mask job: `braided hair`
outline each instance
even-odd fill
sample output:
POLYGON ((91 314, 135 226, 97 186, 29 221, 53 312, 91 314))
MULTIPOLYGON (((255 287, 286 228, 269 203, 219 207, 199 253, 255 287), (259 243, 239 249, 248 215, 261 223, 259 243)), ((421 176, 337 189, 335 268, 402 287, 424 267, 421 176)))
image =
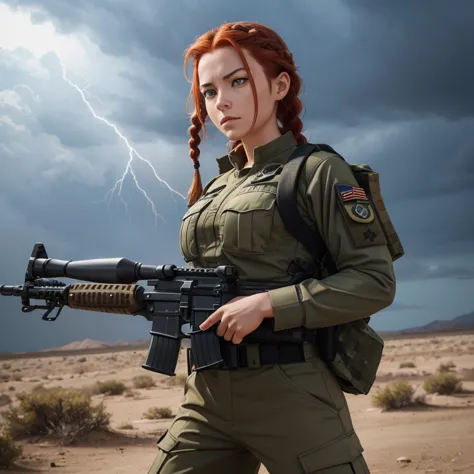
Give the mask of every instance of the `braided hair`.
MULTIPOLYGON (((255 83, 253 79, 246 59, 242 50, 247 50, 262 67, 270 85, 270 81, 282 72, 288 73, 290 80, 290 87, 285 97, 278 103, 277 112, 277 120, 281 134, 292 131, 298 144, 308 142, 302 133, 303 124, 299 116, 303 108, 299 95, 302 82, 297 72, 293 57, 283 39, 273 30, 267 26, 254 22, 234 22, 224 24, 201 35, 185 51, 184 71, 185 77, 189 60, 193 57, 193 75, 187 107, 192 95, 194 104, 194 111, 190 117, 191 125, 188 130, 190 137, 189 144, 190 150, 189 154, 194 164, 194 177, 188 193, 188 206, 192 206, 201 195, 203 190, 199 169, 199 145, 201 141, 200 133, 207 136, 206 123, 207 113, 203 96, 200 91, 199 86, 198 67, 201 57, 205 54, 223 46, 233 46, 240 57, 248 74, 255 102, 255 112, 252 128, 255 123, 258 111, 258 103, 255 83)), ((232 149, 237 149, 241 144, 240 140, 232 143, 232 149)))

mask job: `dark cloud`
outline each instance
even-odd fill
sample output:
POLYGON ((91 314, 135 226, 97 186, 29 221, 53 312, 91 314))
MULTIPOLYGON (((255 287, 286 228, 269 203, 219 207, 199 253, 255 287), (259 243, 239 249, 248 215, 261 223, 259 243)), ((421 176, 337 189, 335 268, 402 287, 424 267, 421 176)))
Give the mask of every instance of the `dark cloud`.
MULTIPOLYGON (((421 282, 447 281, 442 298, 449 297, 449 289, 468 284, 474 277, 474 226, 470 211, 474 196, 474 101, 472 85, 474 76, 472 17, 474 3, 460 0, 454 6, 435 0, 426 9, 414 2, 328 0, 319 2, 302 0, 290 6, 281 0, 225 3, 212 0, 163 2, 90 1, 66 2, 59 0, 10 0, 7 5, 35 7, 35 22, 53 21, 60 32, 85 32, 101 49, 123 65, 112 71, 101 63, 111 58, 99 54, 93 66, 101 71, 96 78, 84 78, 68 71, 68 77, 83 88, 91 80, 89 97, 97 112, 116 124, 173 188, 186 195, 193 173, 187 146, 189 120, 185 108, 189 87, 182 72, 183 50, 201 33, 226 21, 255 19, 276 29, 286 40, 295 57, 304 81, 305 133, 311 141, 331 144, 352 163, 369 163, 380 174, 384 200, 407 253, 395 265, 399 283, 414 287, 421 282)), ((134 171, 165 221, 156 220, 148 203, 128 175, 122 188, 127 209, 116 193, 108 206, 103 198, 125 171, 129 150, 110 127, 94 119, 78 92, 63 80, 59 59, 51 53, 38 60, 27 51, 19 49, 13 52, 2 52, 0 118, 0 219, 3 245, 0 251, 0 283, 20 284, 33 243, 43 240, 51 258, 72 259, 122 256, 148 263, 182 263, 177 234, 186 207, 183 198, 172 199, 172 194, 154 178, 149 167, 136 160, 134 171)), ((6 330, 0 333, 0 350, 29 350, 54 346, 88 337, 110 341, 147 338, 148 324, 132 318, 68 311, 52 326, 41 321, 40 314, 22 316, 18 300, 2 298, 0 302, 6 330), (20 345, 11 335, 24 334, 25 323, 33 335, 48 333, 40 339, 26 335, 20 345)), ((433 320, 436 304, 413 291, 408 302, 399 299, 388 310, 403 313, 397 324, 413 325, 413 318, 433 320)), ((217 173, 215 158, 223 154, 225 139, 218 137, 202 145, 201 168, 204 183, 217 173)), ((449 317, 465 311, 454 299, 449 317)))
POLYGON ((474 79, 474 61, 472 53, 474 46, 474 34, 472 29, 473 3, 467 0, 457 2, 455 7, 442 0, 435 0, 423 6, 418 2, 403 3, 399 2, 366 0, 361 2, 343 1, 351 13, 350 38, 353 42, 351 60, 342 64, 341 73, 351 78, 347 96, 343 94, 341 102, 349 97, 359 116, 363 116, 365 110, 376 110, 379 117, 384 115, 384 109, 404 111, 406 115, 435 115, 454 120, 472 115, 474 111, 474 93, 472 86, 474 79))
POLYGON ((444 257, 428 259, 424 260, 416 257, 410 256, 404 257, 398 262, 396 262, 396 272, 397 280, 401 282, 411 282, 432 279, 474 280, 474 250, 464 255, 464 259, 449 257, 444 257))
MULTIPOLYGON (((472 188, 474 144, 471 131, 474 124, 474 54, 474 36, 469 19, 474 10, 473 2, 461 1, 453 9, 441 1, 432 1, 428 10, 415 3, 396 6, 387 1, 295 3, 289 11, 286 3, 261 1, 221 4, 208 0, 195 4, 188 2, 160 4, 144 1, 139 8, 133 8, 126 2, 108 3, 100 8, 92 1, 67 4, 58 0, 47 0, 38 5, 31 0, 13 0, 8 3, 19 6, 35 5, 47 12, 47 18, 53 18, 62 31, 87 31, 109 55, 135 55, 150 72, 145 76, 132 70, 122 73, 136 90, 134 97, 122 97, 120 107, 110 117, 119 123, 152 133, 161 133, 174 138, 185 137, 190 123, 184 109, 189 87, 182 74, 183 51, 199 34, 226 21, 251 18, 268 24, 281 33, 293 51, 304 81, 305 125, 310 128, 329 123, 339 127, 342 135, 349 127, 375 128, 384 123, 398 124, 398 132, 388 137, 381 158, 354 147, 349 151, 355 159, 382 160, 381 170, 394 179, 384 187, 392 197, 401 195, 400 179, 404 182, 403 196, 409 198, 427 197, 472 188), (322 16, 325 22, 315 21, 322 16)), ((78 142, 85 143, 94 137, 92 132, 78 142)), ((65 141, 71 138, 59 131, 65 141)))
POLYGON ((9 5, 41 7, 64 32, 87 31, 106 53, 120 56, 147 53, 156 79, 168 74, 163 65, 181 72, 184 49, 200 34, 226 21, 250 19, 269 24, 284 37, 298 62, 305 82, 307 119, 320 118, 337 121, 348 125, 375 118, 389 120, 405 117, 435 115, 456 119, 473 115, 474 93, 472 87, 474 80, 474 35, 471 22, 474 6, 469 0, 459 0, 454 8, 441 0, 432 0, 428 9, 415 2, 396 5, 390 1, 339 2, 295 2, 290 8, 284 0, 265 0, 258 2, 218 3, 212 0, 204 0, 195 4, 187 1, 162 3, 142 2, 140 7, 124 1, 97 6, 95 2, 67 3, 57 0, 45 0, 40 3, 30 0, 10 0, 9 5))

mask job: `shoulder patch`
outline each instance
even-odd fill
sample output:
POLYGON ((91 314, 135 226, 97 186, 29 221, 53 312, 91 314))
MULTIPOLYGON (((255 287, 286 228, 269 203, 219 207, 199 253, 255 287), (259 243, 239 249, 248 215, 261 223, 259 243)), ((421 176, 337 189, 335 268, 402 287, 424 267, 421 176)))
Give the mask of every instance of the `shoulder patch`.
POLYGON ((353 221, 361 223, 370 223, 374 221, 375 215, 374 211, 363 188, 345 184, 336 184, 336 188, 340 199, 347 214, 353 221))
POLYGON ((337 184, 336 187, 344 203, 345 202, 354 200, 358 200, 369 201, 363 188, 350 185, 342 184, 337 184))
POLYGON ((337 195, 341 210, 345 219, 355 247, 363 247, 371 245, 378 245, 387 244, 381 226, 374 209, 367 196, 363 188, 347 184, 336 184, 337 195))

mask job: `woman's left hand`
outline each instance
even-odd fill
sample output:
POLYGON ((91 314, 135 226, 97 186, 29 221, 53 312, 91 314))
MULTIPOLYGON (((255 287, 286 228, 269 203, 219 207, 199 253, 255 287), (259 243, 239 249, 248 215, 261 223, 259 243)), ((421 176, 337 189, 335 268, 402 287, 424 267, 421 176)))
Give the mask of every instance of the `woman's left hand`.
POLYGON ((249 296, 239 296, 234 298, 220 307, 213 313, 200 325, 200 329, 205 330, 209 328, 220 321, 217 331, 217 335, 223 337, 228 341, 232 341, 235 344, 240 344, 245 336, 257 329, 265 318, 273 317, 273 311, 268 292, 254 294, 249 296))

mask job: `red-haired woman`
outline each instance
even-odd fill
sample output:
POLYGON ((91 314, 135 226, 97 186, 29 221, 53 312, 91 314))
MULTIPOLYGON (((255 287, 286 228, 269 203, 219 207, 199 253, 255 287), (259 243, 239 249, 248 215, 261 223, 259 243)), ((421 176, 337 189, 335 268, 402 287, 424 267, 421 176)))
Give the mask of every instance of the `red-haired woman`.
MULTIPOLYGON (((240 474, 257 473, 262 463, 271 473, 367 474, 369 470, 362 454, 363 449, 354 430, 345 397, 337 378, 320 357, 316 345, 308 342, 282 343, 247 343, 249 335, 264 322, 270 323, 275 334, 302 328, 313 330, 366 318, 392 303, 395 291, 395 280, 391 256, 376 216, 370 218, 371 239, 366 239, 368 224, 352 213, 341 190, 359 186, 350 168, 341 158, 330 152, 317 151, 308 159, 299 188, 299 207, 306 220, 318 227, 338 272, 321 279, 309 277, 298 283, 245 297, 238 297, 217 309, 201 326, 202 331, 216 329, 222 339, 226 363, 225 367, 192 371, 186 382, 184 400, 167 432, 158 442, 158 454, 148 474, 165 473, 240 474)), ((286 283, 291 281, 292 269, 296 262, 311 261, 312 253, 286 231, 276 205, 276 189, 282 168, 298 144, 306 143, 301 119, 300 80, 291 54, 281 37, 265 25, 249 22, 226 23, 200 36, 186 51, 185 68, 192 57, 194 68, 191 91, 195 108, 191 118, 190 154, 196 170, 189 194, 189 209, 183 218, 180 234, 181 251, 189 265, 195 267, 214 267, 225 264, 236 266, 241 279, 286 283), (202 189, 199 171, 199 136, 207 118, 228 138, 231 145, 226 155, 218 159, 218 175, 202 189)))

